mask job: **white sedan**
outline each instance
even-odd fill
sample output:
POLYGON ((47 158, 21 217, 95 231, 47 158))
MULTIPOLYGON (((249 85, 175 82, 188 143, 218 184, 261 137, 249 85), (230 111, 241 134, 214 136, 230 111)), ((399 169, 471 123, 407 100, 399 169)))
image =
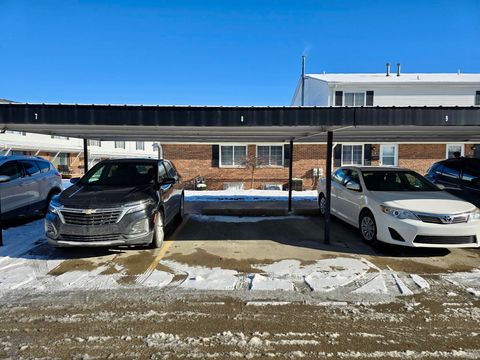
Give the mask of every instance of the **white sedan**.
MULTIPOLYGON (((480 247, 480 210, 470 203, 462 200, 442 190, 414 171, 397 168, 365 167, 341 167, 332 174, 331 199, 331 213, 341 219, 360 229, 360 233, 364 241, 372 244, 377 241, 413 247, 480 247)), ((321 179, 318 186, 318 201, 322 216, 326 212, 325 179, 321 179)))

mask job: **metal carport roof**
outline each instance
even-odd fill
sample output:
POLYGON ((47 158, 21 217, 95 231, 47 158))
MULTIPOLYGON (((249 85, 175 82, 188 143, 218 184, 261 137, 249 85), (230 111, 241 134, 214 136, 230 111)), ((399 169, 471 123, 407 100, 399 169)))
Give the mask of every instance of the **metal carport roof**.
POLYGON ((337 107, 234 107, 212 106, 163 106, 117 105, 35 104, 9 103, 0 105, 0 128, 4 130, 13 130, 55 135, 105 140, 147 140, 169 142, 283 142, 293 140, 297 142, 324 142, 327 130, 335 130, 335 141, 480 141, 480 107, 365 107, 359 108, 337 107))
MULTIPOLYGON (((402 141, 433 142, 441 141, 480 142, 480 107, 264 107, 182 106, 103 105, 0 103, 0 129, 32 132, 36 133, 104 140, 147 140, 169 142, 290 142, 292 152, 294 142, 323 142, 327 137, 327 169, 326 173, 327 205, 325 228, 325 242, 329 243, 330 227, 330 183, 331 179, 333 131, 337 142, 345 141, 371 142, 402 141)), ((292 168, 293 156, 290 156, 289 173, 289 211, 291 208, 292 168)), ((87 143, 84 139, 84 157, 88 158, 87 143)))

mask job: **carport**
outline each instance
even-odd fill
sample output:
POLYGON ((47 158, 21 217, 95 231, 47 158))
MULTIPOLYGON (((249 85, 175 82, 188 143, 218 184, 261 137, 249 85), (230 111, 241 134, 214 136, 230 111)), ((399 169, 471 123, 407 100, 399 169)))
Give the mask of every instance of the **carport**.
POLYGON ((327 190, 327 205, 324 240, 327 245, 330 241, 330 185, 332 166, 332 152, 334 142, 402 142, 406 141, 427 142, 455 141, 462 142, 480 142, 480 107, 262 107, 182 106, 106 105, 48 104, 8 103, 0 105, 0 125, 2 132, 7 130, 83 138, 85 164, 88 164, 88 139, 109 141, 113 140, 175 142, 203 142, 207 143, 238 142, 288 143, 290 147, 288 212, 292 210, 292 175, 294 143, 327 142, 326 172, 327 190))

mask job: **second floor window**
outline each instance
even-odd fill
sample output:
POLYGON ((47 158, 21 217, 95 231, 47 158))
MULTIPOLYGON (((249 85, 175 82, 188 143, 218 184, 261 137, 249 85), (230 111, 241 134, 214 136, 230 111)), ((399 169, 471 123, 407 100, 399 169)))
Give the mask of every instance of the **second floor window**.
POLYGON ((88 140, 88 145, 90 146, 94 146, 101 147, 101 141, 99 140, 88 140))
POLYGON ((475 106, 480 106, 480 91, 476 91, 475 98, 475 106))
POLYGON ((125 141, 115 141, 115 148, 125 149, 125 141))
POLYGON ((344 95, 344 106, 364 106, 365 104, 365 93, 361 92, 355 92, 357 93, 349 92, 351 93, 347 92, 344 95))
POLYGON ((145 150, 145 143, 142 141, 136 141, 136 150, 145 150))
POLYGON ((283 145, 273 146, 263 146, 258 145, 257 148, 257 155, 259 166, 274 166, 283 167, 283 145))

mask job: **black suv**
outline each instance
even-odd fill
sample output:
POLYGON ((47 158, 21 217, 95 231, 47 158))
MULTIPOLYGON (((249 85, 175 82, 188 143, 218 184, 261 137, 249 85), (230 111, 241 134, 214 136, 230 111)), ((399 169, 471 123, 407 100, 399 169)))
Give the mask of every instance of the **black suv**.
POLYGON ((474 158, 465 158, 454 158, 441 161, 436 163, 427 171, 426 178, 436 184, 441 185, 445 188, 445 190, 473 204, 478 207, 480 207, 480 159, 474 158))
POLYGON ((119 160, 106 160, 97 164, 81 178, 71 179, 73 185, 51 200, 45 222, 46 235, 49 242, 56 246, 108 246, 149 244, 157 248, 162 246, 164 235, 164 227, 175 218, 183 218, 184 195, 181 179, 171 162, 164 160, 140 159, 121 159, 119 160))

